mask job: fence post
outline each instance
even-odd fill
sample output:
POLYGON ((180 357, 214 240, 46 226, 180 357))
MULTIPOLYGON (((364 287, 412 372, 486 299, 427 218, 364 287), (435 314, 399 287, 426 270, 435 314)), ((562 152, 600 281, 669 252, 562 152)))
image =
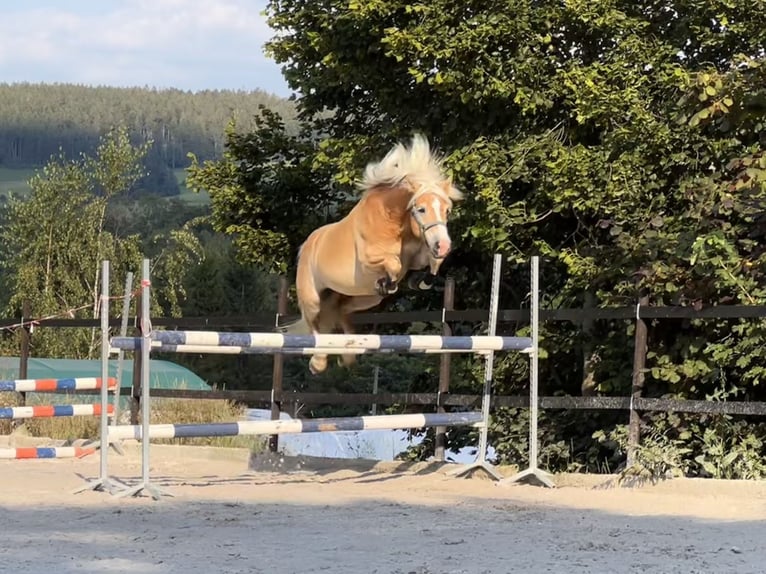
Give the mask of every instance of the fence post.
MULTIPOLYGON (((594 349, 593 338, 594 319, 587 313, 581 324, 583 341, 582 347, 583 359, 582 367, 583 373, 581 385, 581 396, 592 396, 596 395, 596 391, 597 383, 595 379, 595 367, 597 360, 594 349)), ((589 313, 595 306, 596 298, 593 292, 586 290, 583 303, 583 311, 589 313)))
MULTIPOLYGON (((125 287, 123 297, 123 302, 120 331, 120 336, 125 337, 127 333, 132 295, 133 273, 129 271, 126 276, 125 287)), ((116 373, 115 377, 117 382, 114 392, 112 424, 113 426, 118 424, 120 404, 122 374, 123 370, 124 350, 120 349, 118 353, 116 373)))
MULTIPOLYGON (((277 352, 273 357, 272 393, 271 398, 271 420, 279 420, 281 412, 281 396, 283 389, 283 355, 277 352)), ((279 284, 277 308, 277 325, 278 327, 279 318, 287 314, 288 292, 288 284, 286 276, 279 276, 279 284)), ((270 452, 277 452, 278 446, 279 434, 269 436, 269 448, 270 452)))
POLYGON ((641 418, 639 413, 634 407, 634 400, 641 397, 644 384, 644 377, 646 361, 648 332, 646 324, 640 316, 640 308, 649 306, 649 294, 641 293, 636 310, 636 324, 634 340, 634 351, 632 379, 628 441, 627 468, 635 464, 635 453, 640 441, 640 430, 641 418))
MULTIPOLYGON (((28 379, 28 363, 30 351, 31 315, 31 310, 29 301, 25 299, 22 303, 21 332, 20 351, 19 379, 28 379)), ((26 404, 26 393, 22 392, 20 394, 20 405, 23 406, 26 404)))
MULTIPOLYGON (((445 353, 440 355, 440 361, 439 382, 437 400, 437 413, 444 413, 445 409, 442 403, 445 395, 449 394, 451 357, 449 353, 445 353)), ((446 435, 447 427, 439 426, 435 428, 435 445, 434 456, 435 460, 443 462, 445 459, 446 435)), ((454 310, 455 281, 453 277, 446 277, 445 286, 443 297, 443 312, 454 310)), ((442 336, 451 336, 452 332, 451 327, 443 314, 442 323, 442 336)))

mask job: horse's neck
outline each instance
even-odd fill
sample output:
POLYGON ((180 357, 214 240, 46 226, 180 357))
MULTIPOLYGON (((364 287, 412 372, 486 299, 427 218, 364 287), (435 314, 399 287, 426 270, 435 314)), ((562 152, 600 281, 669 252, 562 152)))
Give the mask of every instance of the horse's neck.
POLYGON ((371 190, 365 198, 366 207, 369 213, 373 218, 372 224, 376 222, 379 224, 384 222, 390 226, 391 232, 396 228, 404 240, 413 235, 409 225, 409 211, 407 206, 409 201, 410 194, 408 190, 402 188, 390 189, 378 189, 371 190))

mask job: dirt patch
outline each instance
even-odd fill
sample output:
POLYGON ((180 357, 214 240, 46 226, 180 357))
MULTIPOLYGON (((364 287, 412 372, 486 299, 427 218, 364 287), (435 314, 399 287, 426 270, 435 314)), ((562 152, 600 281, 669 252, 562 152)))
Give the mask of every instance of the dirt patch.
MULTIPOLYGON (((766 483, 756 482, 677 479, 638 488, 620 488, 612 476, 556 475, 556 489, 524 485, 498 486, 481 473, 469 478, 450 478, 445 473, 455 465, 392 463, 271 456, 251 457, 247 450, 151 445, 152 482, 173 495, 156 502, 146 497, 119 498, 94 490, 72 495, 73 490, 99 474, 99 454, 82 459, 0 461, 3 486, 0 497, 7 527, 0 546, 3 571, 78 573, 90 572, 207 573, 261 572, 419 574, 452 573, 471 574, 530 571, 605 572, 762 573, 762 541, 766 535, 766 483)), ((109 454, 109 476, 129 484, 140 481, 140 445, 125 443, 125 455, 109 454)), ((515 469, 500 469, 505 476, 515 469)))

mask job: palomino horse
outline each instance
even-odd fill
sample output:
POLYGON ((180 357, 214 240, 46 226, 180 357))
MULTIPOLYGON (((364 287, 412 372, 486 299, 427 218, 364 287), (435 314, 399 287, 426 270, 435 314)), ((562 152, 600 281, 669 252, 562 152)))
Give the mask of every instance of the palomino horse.
MULTIPOLYGON (((442 159, 431 152, 428 141, 423 136, 415 135, 409 147, 397 143, 380 162, 368 164, 359 186, 363 192, 362 197, 346 217, 336 222, 325 225, 312 232, 301 247, 298 258, 296 289, 302 320, 286 328, 287 332, 308 329, 312 334, 331 333, 339 325, 347 334, 352 332, 349 314, 374 307, 387 295, 397 291, 398 283, 409 270, 430 268, 431 280, 437 273, 444 258, 452 249, 447 223, 453 202, 462 199, 462 194, 442 172, 442 159)), ((314 354, 310 362, 310 370, 314 373, 324 371, 327 364, 327 355, 314 354)), ((354 355, 344 355, 343 360, 346 365, 353 363, 354 355)))

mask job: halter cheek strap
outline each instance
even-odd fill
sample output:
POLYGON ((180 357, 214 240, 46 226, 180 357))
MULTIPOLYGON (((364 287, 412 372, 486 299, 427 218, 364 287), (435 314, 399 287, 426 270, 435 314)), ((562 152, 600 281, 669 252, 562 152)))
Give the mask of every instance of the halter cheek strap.
POLYGON ((422 234, 431 229, 438 226, 442 226, 447 227, 446 221, 436 221, 426 225, 422 221, 420 215, 417 210, 414 206, 411 210, 411 214, 413 218, 416 222, 422 234))

